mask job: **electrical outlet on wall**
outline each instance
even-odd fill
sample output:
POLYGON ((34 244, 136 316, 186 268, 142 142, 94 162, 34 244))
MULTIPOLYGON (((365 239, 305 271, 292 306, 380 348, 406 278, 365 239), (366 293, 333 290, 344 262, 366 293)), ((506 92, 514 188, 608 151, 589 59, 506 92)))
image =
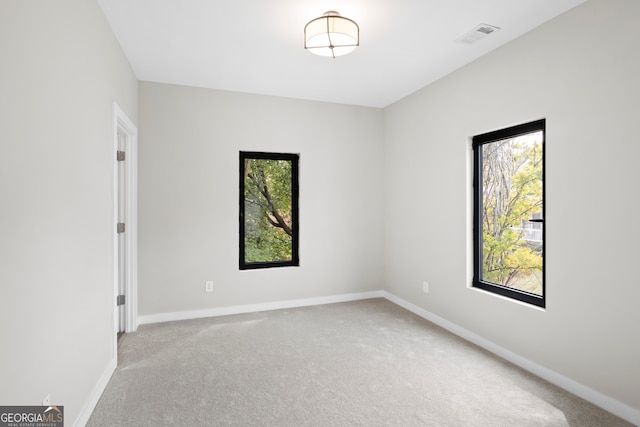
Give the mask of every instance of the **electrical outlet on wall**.
POLYGON ((429 283, 427 281, 423 281, 423 291, 424 293, 428 293, 429 291, 429 283))
POLYGON ((206 281, 205 286, 205 291, 208 292, 213 292, 213 281, 206 281))
POLYGON ((45 398, 44 398, 42 402, 42 406, 50 406, 50 394, 47 394, 45 398))

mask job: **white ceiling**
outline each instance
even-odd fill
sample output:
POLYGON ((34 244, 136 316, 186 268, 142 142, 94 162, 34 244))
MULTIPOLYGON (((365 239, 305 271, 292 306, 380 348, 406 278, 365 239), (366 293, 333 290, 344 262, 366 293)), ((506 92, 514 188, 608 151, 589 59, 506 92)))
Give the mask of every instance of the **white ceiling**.
POLYGON ((383 108, 585 1, 581 0, 98 0, 139 80, 383 108), (303 28, 307 22, 329 10, 336 10, 360 25, 360 47, 350 54, 336 59, 317 56, 303 49, 303 28), (500 27, 491 36, 470 45, 454 41, 482 23, 500 27))

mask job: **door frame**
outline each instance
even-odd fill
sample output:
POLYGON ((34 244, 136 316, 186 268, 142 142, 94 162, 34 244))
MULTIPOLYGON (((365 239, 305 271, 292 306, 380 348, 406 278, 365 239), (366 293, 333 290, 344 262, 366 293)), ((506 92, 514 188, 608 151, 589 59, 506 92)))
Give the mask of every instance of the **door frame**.
POLYGON ((118 149, 118 131, 125 136, 126 166, 125 170, 126 190, 126 205, 125 216, 126 226, 125 237, 126 254, 125 261, 127 265, 126 272, 125 301, 125 333, 135 332, 138 326, 137 279, 138 266, 137 261, 137 163, 138 146, 137 139, 138 131, 135 125, 121 108, 114 101, 113 106, 113 139, 111 152, 113 169, 113 212, 112 223, 113 247, 113 297, 111 301, 113 305, 114 335, 114 350, 117 354, 117 336, 119 328, 119 312, 116 300, 119 290, 119 265, 120 259, 118 251, 118 235, 116 231, 116 225, 118 221, 119 186, 118 179, 118 162, 116 156, 118 149))

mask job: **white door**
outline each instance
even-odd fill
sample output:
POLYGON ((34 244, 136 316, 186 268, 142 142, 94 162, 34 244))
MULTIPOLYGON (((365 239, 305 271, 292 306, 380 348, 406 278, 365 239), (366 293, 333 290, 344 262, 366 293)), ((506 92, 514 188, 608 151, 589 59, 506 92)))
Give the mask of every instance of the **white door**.
POLYGON ((126 216, 127 212, 127 185, 126 181, 127 177, 126 144, 126 136, 119 128, 117 132, 118 145, 116 157, 118 162, 117 173, 117 193, 116 197, 117 205, 117 224, 116 228, 118 244, 118 254, 117 258, 118 268, 118 296, 116 301, 118 308, 118 326, 117 330, 118 336, 125 332, 126 318, 126 312, 125 305, 127 302, 126 292, 127 286, 127 262, 128 258, 127 253, 127 232, 126 228, 127 220, 126 216))
POLYGON ((117 359, 117 338, 123 333, 134 332, 138 327, 137 310, 137 135, 137 128, 120 108, 114 102, 113 152, 113 217, 114 223, 113 246, 113 297, 114 343, 113 350, 117 359))

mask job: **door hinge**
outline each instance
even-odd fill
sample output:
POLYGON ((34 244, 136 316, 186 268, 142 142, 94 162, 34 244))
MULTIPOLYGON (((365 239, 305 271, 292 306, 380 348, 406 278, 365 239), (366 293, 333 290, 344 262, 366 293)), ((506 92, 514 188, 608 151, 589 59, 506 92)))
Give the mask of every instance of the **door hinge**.
POLYGON ((117 151, 117 161, 125 161, 125 151, 117 151))
POLYGON ((121 222, 122 223, 117 223, 117 233, 120 234, 125 232, 125 223, 121 222))
POLYGON ((125 304, 125 295, 118 295, 116 300, 117 306, 121 306, 125 304))

